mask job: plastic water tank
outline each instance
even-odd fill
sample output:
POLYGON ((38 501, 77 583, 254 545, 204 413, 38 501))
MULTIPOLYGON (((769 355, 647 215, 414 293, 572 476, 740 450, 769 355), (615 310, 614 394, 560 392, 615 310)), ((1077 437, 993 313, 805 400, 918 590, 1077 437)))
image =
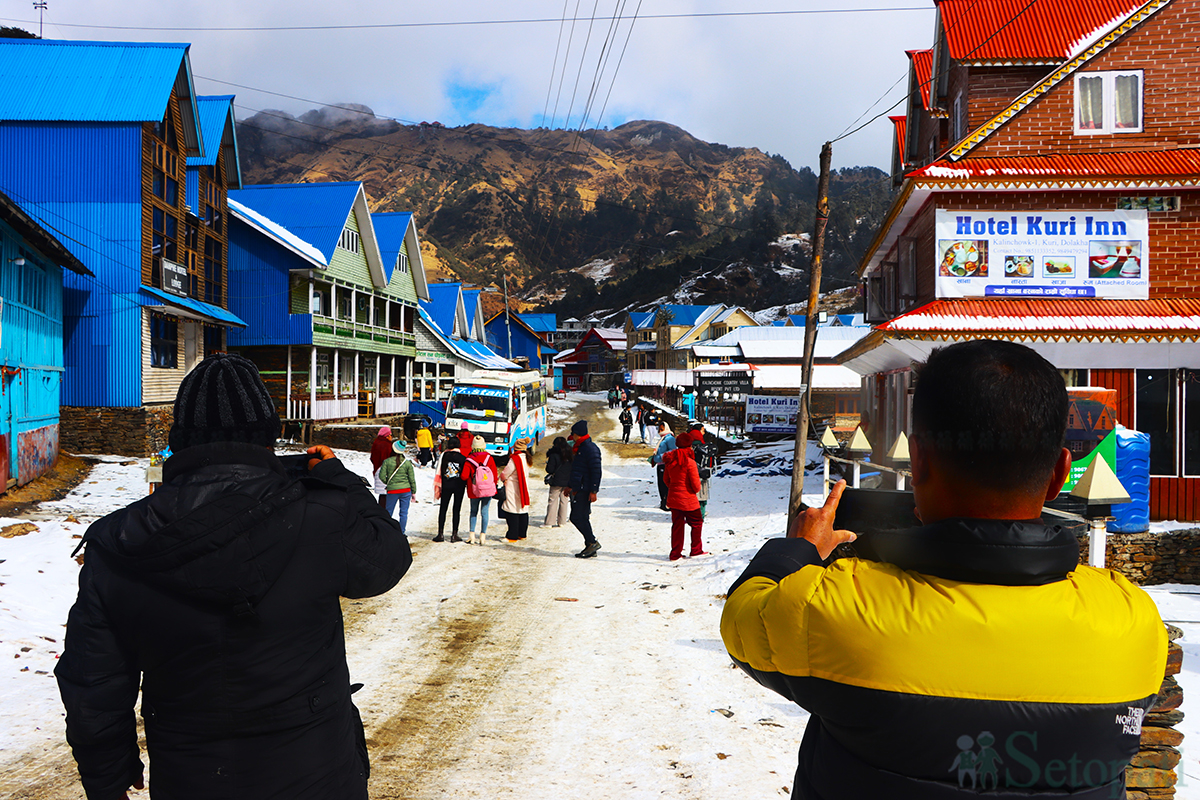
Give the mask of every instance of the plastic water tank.
POLYGON ((1131 502, 1124 504, 1115 504, 1110 508, 1114 519, 1108 523, 1107 530, 1113 533, 1139 533, 1149 530, 1149 479, 1150 435, 1118 426, 1116 430, 1116 476, 1131 497, 1131 502))

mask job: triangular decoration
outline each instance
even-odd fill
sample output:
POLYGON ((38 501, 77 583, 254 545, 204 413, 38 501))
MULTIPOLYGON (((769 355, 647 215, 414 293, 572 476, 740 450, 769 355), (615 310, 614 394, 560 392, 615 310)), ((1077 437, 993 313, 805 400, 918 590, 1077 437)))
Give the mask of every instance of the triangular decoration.
POLYGON ((852 454, 859 454, 868 453, 873 449, 861 427, 857 427, 847 448, 848 452, 852 454))
POLYGON ((891 460, 897 462, 910 462, 910 457, 908 440, 904 432, 900 432, 897 438, 886 455, 891 460))
POLYGON ((1117 504, 1130 502, 1131 498, 1118 479, 1105 459, 1097 454, 1070 493, 1071 496, 1083 499, 1089 504, 1117 504))
POLYGON ((827 449, 835 449, 840 447, 840 445, 832 431, 832 426, 827 426, 820 442, 821 446, 827 449))

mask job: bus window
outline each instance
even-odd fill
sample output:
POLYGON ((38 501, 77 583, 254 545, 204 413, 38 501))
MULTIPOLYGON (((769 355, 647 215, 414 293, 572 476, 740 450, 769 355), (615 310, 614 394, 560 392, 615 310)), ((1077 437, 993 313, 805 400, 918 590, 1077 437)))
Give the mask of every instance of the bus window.
POLYGON ((447 408, 447 416, 475 417, 480 418, 499 415, 505 417, 507 410, 509 393, 506 389, 478 386, 460 385, 455 387, 447 408))

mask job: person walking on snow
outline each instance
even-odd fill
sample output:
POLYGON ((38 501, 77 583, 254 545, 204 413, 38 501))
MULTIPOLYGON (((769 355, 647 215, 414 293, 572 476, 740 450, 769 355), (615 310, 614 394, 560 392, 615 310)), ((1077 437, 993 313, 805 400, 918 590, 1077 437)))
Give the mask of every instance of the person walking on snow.
POLYGON ((486 532, 488 527, 490 502, 495 495, 498 484, 499 472, 495 460, 487 453, 484 439, 480 436, 475 436, 472 441, 470 454, 466 460, 464 477, 467 483, 467 495, 469 499, 469 541, 475 544, 475 532, 477 516, 480 521, 480 537, 478 543, 482 545, 486 544, 486 532))
POLYGON ((66 714, 66 731, 88 799, 123 798, 128 787, 145 788, 135 713, 139 692, 155 797, 195 800, 236 797, 263 800, 367 800, 369 764, 361 718, 353 702, 339 597, 362 598, 387 593, 405 574, 413 562, 408 540, 380 506, 361 477, 346 469, 327 446, 310 447, 307 454, 282 460, 272 451, 281 426, 274 404, 253 363, 237 355, 216 352, 197 364, 179 385, 169 443, 174 454, 163 465, 164 481, 154 493, 92 524, 83 539, 87 557, 79 573, 79 593, 67 620, 65 645, 55 671, 66 714))
POLYGON ((384 461, 380 469, 380 475, 387 489, 387 513, 393 517, 397 508, 399 508, 398 520, 402 531, 407 532, 407 520, 410 503, 415 499, 416 487, 415 472, 412 461, 408 459, 405 444, 398 441, 393 443, 393 455, 384 461))
MULTIPOLYGON (((438 522, 438 532, 432 541, 443 543, 445 522, 448 508, 452 511, 452 543, 462 541, 459 535, 462 503, 468 485, 464 477, 466 469, 466 458, 470 451, 469 443, 466 448, 458 447, 447 447, 441 455, 437 464, 437 475, 440 479, 440 502, 438 522)), ((460 444, 461 438, 447 439, 447 444, 460 444)))
POLYGON ((565 491, 569 484, 572 467, 573 451, 564 437, 556 437, 546 459, 546 483, 550 488, 546 516, 542 527, 561 527, 569 520, 570 503, 565 491))
POLYGON ((651 464, 655 466, 657 485, 660 498, 660 510, 668 511, 667 497, 668 489, 665 479, 665 471, 663 458, 667 453, 676 449, 676 440, 668 424, 664 421, 658 423, 659 443, 655 453, 648 459, 651 464))
POLYGON ((701 482, 691 446, 691 434, 684 431, 676 440, 678 447, 669 451, 663 456, 665 479, 668 489, 666 503, 672 515, 670 562, 683 558, 684 532, 685 521, 691 531, 689 557, 707 555, 702 546, 702 532, 703 520, 697 495, 701 488, 701 482))
POLYGON ((570 521, 583 534, 585 545, 582 551, 575 555, 579 558, 594 558, 601 546, 594 535, 590 521, 591 505, 596 501, 601 482, 602 462, 600 449, 589 437, 587 420, 579 420, 572 427, 568 439, 573 443, 574 455, 569 485, 566 492, 571 501, 570 521))
POLYGON ((630 434, 633 422, 633 416, 628 405, 622 409, 618 419, 622 427, 622 439, 623 443, 629 443, 630 434))
POLYGON ((528 437, 515 440, 508 462, 501 471, 500 478, 505 490, 505 495, 502 507, 507 517, 508 531, 505 539, 511 543, 525 540, 527 536, 529 518, 530 496, 528 486, 528 464, 526 450, 531 441, 528 437))
POLYGON ((691 437, 691 445, 696 462, 701 482, 701 489, 698 495, 701 517, 706 519, 712 473, 715 465, 715 447, 704 444, 705 428, 704 423, 694 419, 688 421, 688 427, 691 437))
POLYGON ((645 416, 646 428, 648 434, 647 443, 652 446, 656 446, 656 442, 660 420, 659 412, 651 406, 647 406, 647 412, 645 416))
POLYGON ((386 487, 379 477, 379 469, 382 464, 392 453, 392 434, 391 427, 386 425, 381 427, 372 443, 370 454, 370 458, 372 466, 372 477, 375 494, 377 495, 380 506, 386 509, 386 487))
POLYGON ((646 406, 639 402, 637 405, 636 420, 639 427, 640 443, 646 443, 646 425, 647 427, 646 417, 648 413, 646 406))
POLYGON ((422 422, 421 426, 416 433, 416 443, 419 453, 418 458, 421 466, 425 467, 429 465, 432 459, 432 448, 433 446, 432 433, 427 423, 422 422))

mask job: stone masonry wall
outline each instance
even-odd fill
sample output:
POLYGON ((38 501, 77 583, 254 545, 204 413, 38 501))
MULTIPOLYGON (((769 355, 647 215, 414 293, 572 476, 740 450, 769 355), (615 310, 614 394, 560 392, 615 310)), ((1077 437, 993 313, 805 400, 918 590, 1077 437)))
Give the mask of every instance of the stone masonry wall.
MULTIPOLYGON (((1200 584, 1200 529, 1185 529, 1163 533, 1108 534, 1106 542, 1106 566, 1119 572, 1136 584, 1145 585, 1168 583, 1200 584)), ((1088 536, 1084 531, 1078 534, 1081 558, 1086 561, 1088 550, 1088 536)))
POLYGON ((173 408, 169 405, 159 406, 112 408, 80 407, 61 407, 60 412, 60 449, 69 453, 108 454, 138 457, 146 457, 165 448, 168 442, 168 435, 173 419, 173 408))
POLYGON ((1175 769, 1181 758, 1179 747, 1184 736, 1174 728, 1184 717, 1181 707, 1184 693, 1174 677, 1182 670, 1183 652, 1177 640, 1183 636, 1182 630, 1167 624, 1169 642, 1165 678, 1154 706, 1143 721, 1139 752, 1133 759, 1126 773, 1127 800, 1169 800, 1175 797, 1176 774, 1175 769))

